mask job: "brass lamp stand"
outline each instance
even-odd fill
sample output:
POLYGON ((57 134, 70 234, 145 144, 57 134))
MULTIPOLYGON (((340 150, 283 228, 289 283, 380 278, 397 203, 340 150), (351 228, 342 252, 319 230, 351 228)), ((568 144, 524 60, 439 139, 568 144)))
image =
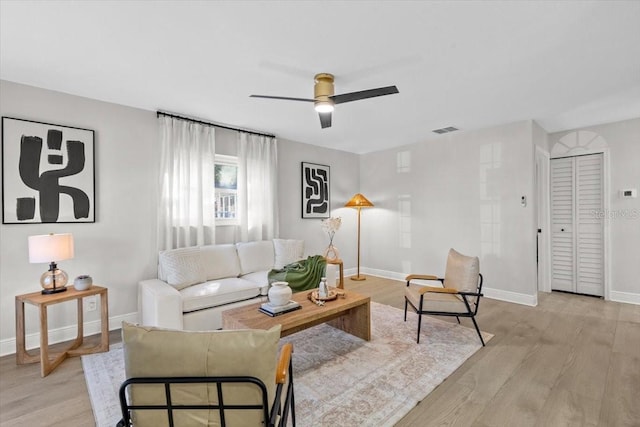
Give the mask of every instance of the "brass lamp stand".
POLYGON ((366 197, 359 193, 356 193, 345 205, 345 207, 352 207, 357 209, 357 275, 349 278, 352 280, 361 281, 366 280, 366 276, 360 275, 360 226, 361 208, 366 207, 372 207, 374 206, 366 197))

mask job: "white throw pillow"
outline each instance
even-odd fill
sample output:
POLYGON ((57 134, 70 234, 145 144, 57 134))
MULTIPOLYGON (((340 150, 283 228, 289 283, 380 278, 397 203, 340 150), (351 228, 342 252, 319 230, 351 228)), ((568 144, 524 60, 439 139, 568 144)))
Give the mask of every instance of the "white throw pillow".
POLYGON ((273 242, 275 254, 275 258, 274 269, 281 269, 286 265, 303 259, 304 255, 304 240, 286 239, 273 239, 273 242))
POLYGON ((159 253, 159 277, 170 285, 179 290, 198 283, 206 282, 206 275, 203 266, 201 251, 199 247, 186 248, 163 251, 159 253))
POLYGON ((478 257, 474 257, 466 256, 450 248, 448 256, 445 275, 444 287, 454 288, 460 291, 476 292, 479 279, 479 261, 478 257))
POLYGON ((269 270, 273 268, 274 262, 274 247, 272 241, 254 241, 252 242, 244 242, 236 244, 242 274, 246 274, 259 271, 269 270))

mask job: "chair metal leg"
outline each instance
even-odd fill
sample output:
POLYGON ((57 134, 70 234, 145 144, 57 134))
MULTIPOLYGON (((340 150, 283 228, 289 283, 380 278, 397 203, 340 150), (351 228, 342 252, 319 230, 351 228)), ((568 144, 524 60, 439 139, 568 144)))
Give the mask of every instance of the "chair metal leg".
POLYGON ((456 317, 458 324, 460 324, 460 320, 458 316, 456 316, 456 317))
POLYGON ((418 316, 418 322, 417 339, 417 344, 419 344, 420 334, 421 326, 422 314, 419 313, 418 316))
POLYGON ((292 426, 295 427, 296 427, 296 423, 295 406, 295 401, 294 396, 293 385, 292 383, 291 390, 291 409, 290 407, 291 412, 291 416, 292 426))
POLYGON ((406 323, 407 317, 408 301, 405 297, 404 312, 404 320, 406 323))
POLYGON ((289 367, 290 389, 291 396, 290 405, 291 417, 292 427, 296 427, 295 403, 295 399, 293 375, 293 366, 291 362, 289 367))
POLYGON ((476 321, 474 316, 471 317, 472 320, 479 337, 481 341, 483 348, 485 345, 485 343, 482 336, 476 321))

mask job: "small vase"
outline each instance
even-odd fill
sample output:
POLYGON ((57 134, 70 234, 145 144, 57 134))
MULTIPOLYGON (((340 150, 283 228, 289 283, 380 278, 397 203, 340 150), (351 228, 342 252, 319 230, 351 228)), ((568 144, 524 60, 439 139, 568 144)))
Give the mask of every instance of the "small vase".
POLYGON ((75 278, 74 283, 74 287, 75 289, 80 291, 89 289, 92 285, 92 280, 91 276, 86 275, 82 275, 75 278))
POLYGON ((337 248, 332 244, 330 244, 324 253, 324 256, 327 261, 335 261, 341 258, 337 248))
POLYGON ((324 299, 328 298, 329 294, 329 292, 327 284, 327 279, 323 276, 319 285, 318 292, 318 297, 324 299))
POLYGON ((270 305, 276 307, 285 305, 289 302, 292 295, 292 291, 287 282, 273 282, 268 292, 268 296, 270 305))

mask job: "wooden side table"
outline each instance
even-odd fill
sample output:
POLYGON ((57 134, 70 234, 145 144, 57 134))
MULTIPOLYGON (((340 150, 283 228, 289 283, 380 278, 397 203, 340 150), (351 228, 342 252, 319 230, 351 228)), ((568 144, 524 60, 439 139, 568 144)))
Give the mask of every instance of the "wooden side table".
POLYGON ((108 312, 108 300, 107 287, 93 286, 87 290, 79 291, 69 285, 66 292, 44 295, 40 292, 19 295, 15 297, 16 313, 16 354, 17 364, 23 364, 41 362, 41 376, 45 377, 68 357, 108 351, 109 347, 108 312), (77 299, 77 336, 73 343, 64 351, 50 354, 48 340, 48 321, 47 310, 48 306, 77 299), (99 294, 101 305, 101 342, 96 347, 81 347, 83 343, 83 298, 99 294), (39 308, 40 320, 40 347, 39 354, 30 354, 25 348, 25 321, 24 306, 26 302, 39 308))
POLYGON ((340 289, 344 289, 344 276, 343 261, 340 259, 334 259, 332 260, 326 260, 326 263, 329 264, 338 265, 339 267, 339 281, 338 288, 340 289))

